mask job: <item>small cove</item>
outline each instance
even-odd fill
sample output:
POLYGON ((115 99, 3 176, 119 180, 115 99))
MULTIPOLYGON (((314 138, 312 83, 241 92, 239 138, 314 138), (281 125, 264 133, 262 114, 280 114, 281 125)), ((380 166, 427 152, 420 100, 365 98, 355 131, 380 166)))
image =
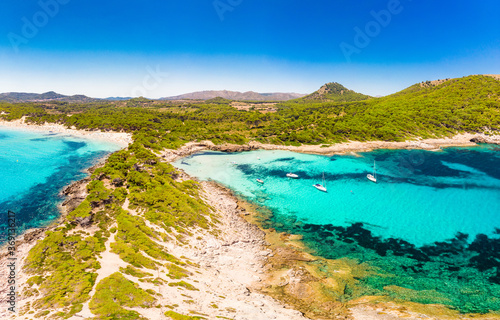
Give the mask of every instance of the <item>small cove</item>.
POLYGON ((399 299, 423 303, 441 303, 464 312, 483 312, 500 309, 499 260, 500 244, 498 230, 500 223, 500 156, 497 146, 481 145, 476 147, 458 148, 447 148, 440 152, 431 152, 420 150, 380 150, 368 153, 327 157, 281 151, 259 151, 227 154, 215 152, 198 153, 178 161, 174 164, 196 178, 213 180, 231 189, 246 200, 269 209, 270 213, 263 222, 264 227, 301 235, 305 244, 317 255, 330 259, 347 258, 354 259, 360 263, 368 263, 380 275, 359 279, 362 295, 386 295, 399 299), (366 174, 372 172, 373 161, 376 160, 378 184, 366 180, 366 174), (320 192, 311 186, 321 181, 324 171, 328 193, 320 192), (299 180, 284 177, 289 171, 299 175, 299 180), (257 178, 264 180, 264 184, 256 183, 257 178))
POLYGON ((0 228, 0 242, 5 242, 8 210, 15 212, 16 220, 16 231, 18 235, 28 229, 46 226, 59 217, 60 213, 57 206, 63 199, 60 195, 60 189, 72 182, 83 178, 88 174, 83 170, 93 165, 109 154, 121 148, 118 144, 101 140, 84 139, 60 133, 42 132, 36 132, 19 129, 5 128, 0 127, 0 228))

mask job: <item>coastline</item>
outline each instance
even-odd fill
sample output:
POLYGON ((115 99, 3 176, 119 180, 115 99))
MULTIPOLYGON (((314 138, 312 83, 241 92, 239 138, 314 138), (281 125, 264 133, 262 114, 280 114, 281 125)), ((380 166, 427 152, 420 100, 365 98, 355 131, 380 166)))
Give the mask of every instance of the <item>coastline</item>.
MULTIPOLYGON (((332 296, 323 291, 327 288, 334 290, 338 289, 338 279, 328 279, 326 270, 341 274, 340 278, 346 282, 354 281, 360 273, 355 268, 361 266, 343 259, 332 260, 309 254, 309 250, 302 241, 302 237, 298 235, 277 232, 273 228, 265 229, 261 227, 261 215, 260 210, 268 208, 258 206, 236 195, 229 189, 214 182, 201 181, 205 194, 209 195, 211 205, 222 207, 227 211, 228 206, 233 208, 233 214, 239 215, 245 222, 239 229, 234 231, 240 232, 257 228, 261 232, 252 231, 256 244, 261 247, 257 251, 265 257, 259 257, 260 266, 258 280, 253 282, 248 288, 253 292, 261 293, 276 300, 285 305, 299 311, 308 319, 388 320, 408 319, 413 320, 427 319, 436 320, 465 320, 480 319, 489 320, 500 319, 500 314, 462 314, 443 305, 435 304, 422 304, 411 302, 397 301, 381 296, 364 296, 358 299, 345 302, 331 301, 332 296)), ((188 175, 184 171, 180 170, 184 176, 197 181, 197 179, 188 175)))
MULTIPOLYGON (((434 151, 438 151, 442 148, 450 147, 473 146, 479 143, 500 144, 500 135, 487 135, 483 133, 460 133, 450 137, 407 140, 401 142, 385 141, 352 141, 337 143, 330 145, 311 145, 291 146, 267 144, 254 141, 242 145, 232 144, 215 145, 212 141, 189 142, 176 150, 168 149, 163 150, 160 154, 166 161, 171 162, 186 156, 200 151, 209 150, 227 152, 236 152, 256 150, 260 149, 265 150, 285 150, 294 152, 324 155, 329 155, 372 151, 378 149, 418 149, 434 151)), ((134 141, 130 133, 110 131, 93 131, 79 130, 75 128, 68 128, 61 124, 49 123, 45 123, 41 125, 30 124, 25 122, 25 115, 20 119, 10 121, 0 120, 0 128, 13 129, 17 129, 40 132, 50 132, 69 135, 75 137, 108 141, 114 142, 120 145, 124 148, 134 141)))
POLYGON ((63 135, 67 135, 79 138, 95 140, 107 142, 111 142, 118 145, 122 148, 127 147, 132 141, 132 135, 129 133, 110 131, 105 132, 99 131, 94 131, 78 130, 75 128, 68 128, 61 124, 49 123, 45 123, 42 125, 30 124, 25 122, 25 115, 20 119, 9 121, 0 119, 0 129, 5 129, 29 131, 34 132, 55 133, 63 135))
POLYGON ((412 140, 408 140, 401 142, 375 141, 366 141, 364 142, 354 141, 339 143, 325 147, 318 145, 286 146, 281 145, 265 144, 253 141, 247 144, 242 145, 230 144, 216 145, 210 141, 192 142, 188 142, 177 150, 167 149, 158 154, 166 161, 171 162, 198 152, 209 150, 213 151, 230 152, 239 152, 257 150, 283 150, 301 153, 324 155, 330 156, 336 154, 341 154, 363 152, 367 152, 379 149, 418 149, 432 151, 439 151, 443 148, 450 147, 461 147, 474 146, 478 143, 484 143, 500 145, 500 135, 491 135, 467 133, 463 133, 450 137, 412 140))
MULTIPOLYGON (((212 300, 226 307, 228 316, 236 315, 230 308, 238 309, 238 315, 252 319, 353 319, 359 320, 380 319, 392 320, 401 319, 498 319, 489 317, 460 315, 455 312, 430 316, 415 310, 423 306, 403 306, 388 302, 378 302, 376 297, 366 297, 358 301, 328 305, 328 312, 340 312, 330 317, 317 314, 308 314, 303 305, 293 303, 303 299, 313 304, 315 300, 305 299, 310 293, 310 284, 305 280, 309 274, 300 272, 307 269, 307 264, 319 258, 307 254, 296 236, 276 233, 272 230, 262 230, 255 219, 256 214, 252 205, 235 196, 231 191, 212 182, 202 182, 203 197, 219 214, 221 221, 217 226, 222 234, 217 236, 199 229, 184 241, 190 245, 179 245, 174 242, 165 242, 165 247, 176 256, 184 256, 197 264, 189 278, 201 291, 188 293, 200 303, 188 302, 172 288, 164 285, 161 292, 168 298, 162 299, 162 304, 178 304, 177 310, 188 311, 195 309, 202 314, 215 317, 216 312, 201 302, 212 300), (282 266, 293 266, 284 271, 282 266)), ((340 153, 369 151, 379 149, 415 148, 438 151, 440 147, 476 145, 469 139, 478 138, 489 138, 477 142, 500 143, 500 136, 491 137, 474 134, 462 134, 451 138, 431 139, 403 142, 354 142, 344 143, 325 148, 318 146, 280 146, 251 143, 245 146, 231 145, 217 146, 210 142, 191 142, 176 150, 165 150, 159 154, 165 162, 169 162, 203 150, 211 150, 235 152, 260 149, 271 150, 285 150, 326 155, 340 153)), ((63 189, 70 197, 60 206, 61 216, 47 228, 30 230, 18 237, 17 260, 21 266, 29 251, 39 239, 43 239, 45 230, 57 228, 64 219, 64 215, 86 197, 85 186, 90 181, 86 178, 72 183, 63 189)), ((112 132, 97 132, 68 129, 61 125, 30 125, 18 120, 18 123, 8 127, 40 131, 50 131, 85 138, 99 138, 114 137, 116 142, 132 141, 130 135, 112 132)), ((0 291, 1 319, 11 315, 4 308, 7 287, 1 286, 0 291)), ((0 248, 0 276, 6 278, 6 248, 0 248)), ((87 303, 82 312, 74 319, 92 317, 87 303)), ((18 283, 23 284, 30 277, 19 268, 18 283)), ((152 319, 157 316, 151 310, 138 310, 142 315, 152 319)), ((36 299, 28 298, 17 302, 19 307, 36 299)), ((182 172, 182 179, 197 180, 182 172)), ((112 272, 104 267, 99 271, 106 274, 112 272)), ((115 256, 107 251, 102 254, 109 258, 115 256)), ((438 306, 430 306, 430 310, 443 310, 438 306)), ((313 298, 323 297, 312 295, 313 298)), ((1 126, 6 121, 0 121, 1 126)))
POLYGON ((408 140, 401 142, 375 141, 367 141, 363 142, 355 141, 344 142, 324 147, 316 145, 288 146, 278 146, 267 144, 256 143, 257 148, 268 150, 285 150, 303 153, 309 153, 327 155, 363 152, 367 152, 379 149, 419 149, 433 151, 438 151, 442 148, 451 147, 458 147, 473 146, 479 143, 500 144, 500 135, 493 135, 489 136, 484 134, 470 133, 460 133, 451 137, 408 140))
MULTIPOLYGON (((33 228, 26 230, 20 234, 16 235, 15 246, 15 254, 17 271, 16 278, 16 283, 18 286, 24 284, 30 276, 23 272, 21 267, 29 252, 33 247, 37 241, 44 238, 45 231, 53 230, 60 226, 64 220, 66 215, 79 205, 87 196, 86 186, 90 181, 89 175, 97 168, 103 165, 109 155, 99 159, 90 167, 83 169, 89 176, 79 180, 73 181, 62 188, 59 193, 66 198, 57 205, 60 216, 47 226, 38 228, 33 228)), ((132 135, 128 133, 112 132, 88 131, 71 129, 59 124, 52 124, 46 123, 42 125, 29 124, 25 122, 25 116, 21 119, 10 121, 0 120, 0 129, 6 130, 10 130, 60 134, 66 136, 112 143, 117 145, 121 148, 126 148, 132 141, 132 135)), ((0 285, 0 318, 4 319, 12 315, 7 310, 7 299, 8 285, 7 281, 3 281, 0 285)), ((8 279, 8 244, 5 243, 0 246, 0 278, 4 279, 8 279)))
MULTIPOLYGON (((91 178, 87 177, 80 180, 74 181, 63 188, 59 193, 66 196, 65 200, 57 206, 60 216, 46 227, 34 228, 26 230, 17 236, 15 242, 15 260, 17 269, 16 272, 16 285, 19 289, 32 276, 25 273, 22 268, 24 262, 27 257, 29 252, 35 245, 37 241, 43 239, 46 231, 53 230, 59 227, 64 221, 66 215, 79 205, 83 201, 87 195, 86 187, 91 178)), ((0 282, 0 318, 6 319, 12 315, 8 310, 7 292, 9 287, 7 281, 0 282)), ((8 244, 6 243, 0 246, 0 278, 7 279, 8 277, 7 271, 9 270, 8 266, 9 260, 7 259, 9 255, 8 244)), ((102 165, 107 157, 99 159, 98 163, 84 170, 90 174, 98 167, 102 165)), ((18 295, 22 292, 18 289, 18 295)), ((15 302, 19 303, 19 299, 15 302)))
MULTIPOLYGON (((190 237, 189 243, 194 243, 194 247, 199 249, 195 252, 179 248, 175 255, 181 254, 190 258, 208 271, 202 278, 212 289, 216 286, 228 288, 227 280, 233 286, 248 290, 245 294, 244 302, 254 304, 258 301, 264 301, 266 306, 272 301, 276 309, 294 310, 288 319, 397 320, 401 319, 418 320, 424 319, 445 320, 500 319, 497 315, 461 314, 442 305, 426 305, 410 302, 397 303, 385 297, 367 296, 347 302, 331 301, 332 296, 324 292, 325 287, 336 288, 335 280, 331 280, 326 277, 325 269, 333 269, 344 276, 346 281, 352 281, 359 273, 351 268, 358 266, 342 259, 331 260, 309 254, 308 249, 301 241, 301 236, 277 232, 273 229, 263 229, 259 221, 261 207, 249 202, 235 194, 231 190, 212 181, 200 181, 205 200, 220 213, 223 220, 219 226, 224 234, 222 238, 214 238, 207 234, 195 233, 190 237), (218 276, 216 281, 212 276, 212 272, 218 276), (215 285, 213 281, 222 282, 215 285)), ((272 313, 268 310, 257 317, 247 319, 265 319, 272 313)), ((180 170, 182 179, 198 180, 180 170)), ((237 290, 231 294, 239 295, 241 291, 237 290)))
MULTIPOLYGON (((330 260, 315 256, 311 256, 298 235, 282 233, 278 234, 274 229, 266 230, 261 227, 256 209, 265 209, 248 202, 229 191, 232 195, 238 199, 239 206, 245 209, 245 218, 250 224, 257 225, 265 233, 267 248, 272 250, 272 254, 268 256, 265 268, 266 279, 257 285, 257 290, 273 297, 286 304, 292 305, 311 319, 331 319, 341 317, 364 320, 373 319, 482 319, 492 320, 500 318, 499 312, 492 312, 485 314, 462 314, 441 304, 423 304, 400 301, 395 302, 386 297, 368 296, 342 303, 334 303, 318 305, 317 301, 325 302, 327 298, 323 295, 314 293, 318 288, 310 281, 311 277, 317 277, 313 281, 335 288, 335 280, 329 281, 325 274, 310 265, 320 262, 323 268, 332 267, 340 268, 332 271, 346 274, 354 270, 355 264, 344 263, 343 259, 335 260, 330 260), (310 313, 311 306, 317 306, 317 310, 325 306, 323 312, 310 313), (329 317, 328 314, 337 316, 329 317)), ((480 143, 499 144, 500 140, 498 136, 492 137, 474 134, 463 134, 453 138, 423 140, 417 143, 411 141, 402 143, 384 143, 376 142, 369 145, 349 144, 346 152, 345 146, 334 150, 344 153, 354 151, 368 151, 385 148, 390 149, 422 149, 432 151, 439 151, 446 147, 463 147, 474 146, 480 143)), ((160 156, 169 161, 174 161, 191 154, 208 150, 216 151, 237 152, 255 150, 250 146, 226 145, 216 146, 210 142, 203 141, 198 143, 192 142, 176 150, 163 151, 160 156)), ((285 147, 284 149, 297 152, 296 148, 285 147)), ((269 150, 282 149, 271 145, 269 150)), ((351 279, 357 279, 354 273, 351 279)), ((219 185, 222 190, 227 188, 219 185)), ((194 181, 198 179, 191 177, 194 181)))

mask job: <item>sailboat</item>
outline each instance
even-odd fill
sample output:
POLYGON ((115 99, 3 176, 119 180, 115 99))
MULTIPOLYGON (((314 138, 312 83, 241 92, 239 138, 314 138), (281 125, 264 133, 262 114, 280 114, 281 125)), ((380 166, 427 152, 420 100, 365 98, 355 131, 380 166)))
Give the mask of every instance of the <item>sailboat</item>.
POLYGON ((265 182, 261 179, 256 179, 256 181, 262 184, 265 182))
POLYGON ((371 174, 367 174, 367 178, 371 181, 376 183, 377 181, 376 177, 376 173, 375 160, 374 162, 373 171, 373 175, 371 174))
POLYGON ((327 192, 325 181, 324 175, 324 171, 323 173, 322 178, 322 184, 318 184, 312 185, 317 189, 321 191, 326 192, 327 192))

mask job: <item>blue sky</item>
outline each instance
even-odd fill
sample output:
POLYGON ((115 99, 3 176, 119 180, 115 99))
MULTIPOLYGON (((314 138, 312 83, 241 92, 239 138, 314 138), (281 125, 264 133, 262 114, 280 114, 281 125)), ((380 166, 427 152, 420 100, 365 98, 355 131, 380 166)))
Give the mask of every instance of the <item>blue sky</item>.
POLYGON ((58 0, 3 0, 0 4, 0 92, 16 91, 41 92, 52 90, 65 94, 84 94, 96 97, 145 95, 154 98, 201 90, 226 90, 269 92, 291 92, 310 93, 325 83, 335 81, 357 91, 373 95, 391 94, 419 81, 478 74, 500 74, 500 1, 486 0, 475 3, 469 1, 401 0, 375 0, 359 1, 347 0, 321 1, 271 0, 191 0, 187 1, 153 0, 132 1, 58 0))

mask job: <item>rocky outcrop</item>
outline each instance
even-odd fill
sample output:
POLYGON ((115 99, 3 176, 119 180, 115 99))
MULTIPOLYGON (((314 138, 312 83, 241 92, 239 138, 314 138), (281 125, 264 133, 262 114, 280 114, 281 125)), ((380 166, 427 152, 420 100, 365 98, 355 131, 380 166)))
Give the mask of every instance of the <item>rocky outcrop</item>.
POLYGON ((77 217, 74 219, 76 223, 78 223, 81 227, 86 228, 91 226, 93 221, 93 216, 91 213, 89 216, 83 217, 77 217))
POLYGON ((66 214, 74 210, 87 196, 87 192, 86 187, 91 178, 86 178, 79 181, 73 183, 65 188, 65 189, 60 193, 68 198, 60 205, 66 214))
POLYGON ((477 143, 497 144, 498 146, 500 143, 500 136, 496 135, 488 135, 482 134, 478 134, 476 135, 470 139, 470 142, 477 143))
POLYGON ((163 160, 161 161, 172 162, 176 160, 190 155, 197 152, 209 149, 215 144, 210 141, 203 141, 201 142, 191 142, 187 143, 183 146, 176 150, 170 149, 163 150, 160 156, 163 160))
POLYGON ((112 185, 116 187, 121 187, 123 185, 124 181, 123 179, 119 178, 114 178, 111 182, 112 185))
POLYGON ((85 190, 86 184, 90 181, 89 177, 84 179, 80 180, 71 184, 63 189, 61 193, 66 196, 72 196, 80 194, 85 190))
POLYGON ((249 151, 258 149, 258 147, 254 145, 246 145, 228 144, 224 144, 222 145, 214 145, 209 147, 209 149, 214 151, 229 152, 238 152, 249 151))
POLYGON ((487 143, 487 141, 485 137, 479 136, 477 136, 475 137, 471 139, 470 138, 470 142, 477 143, 487 143))
POLYGON ((163 161, 172 162, 180 158, 182 158, 201 151, 208 150, 226 152, 239 152, 256 150, 261 148, 261 145, 257 143, 250 143, 245 145, 231 144, 216 145, 210 141, 203 141, 199 142, 193 142, 187 143, 182 147, 176 150, 164 150, 160 155, 163 161))
POLYGON ((37 229, 34 229, 33 231, 25 233, 23 238, 25 242, 30 243, 35 240, 37 240, 42 237, 46 228, 41 228, 37 229))
POLYGON ((108 198, 97 201, 91 201, 90 204, 93 209, 109 204, 111 204, 114 199, 114 196, 112 195, 108 197, 108 198))

